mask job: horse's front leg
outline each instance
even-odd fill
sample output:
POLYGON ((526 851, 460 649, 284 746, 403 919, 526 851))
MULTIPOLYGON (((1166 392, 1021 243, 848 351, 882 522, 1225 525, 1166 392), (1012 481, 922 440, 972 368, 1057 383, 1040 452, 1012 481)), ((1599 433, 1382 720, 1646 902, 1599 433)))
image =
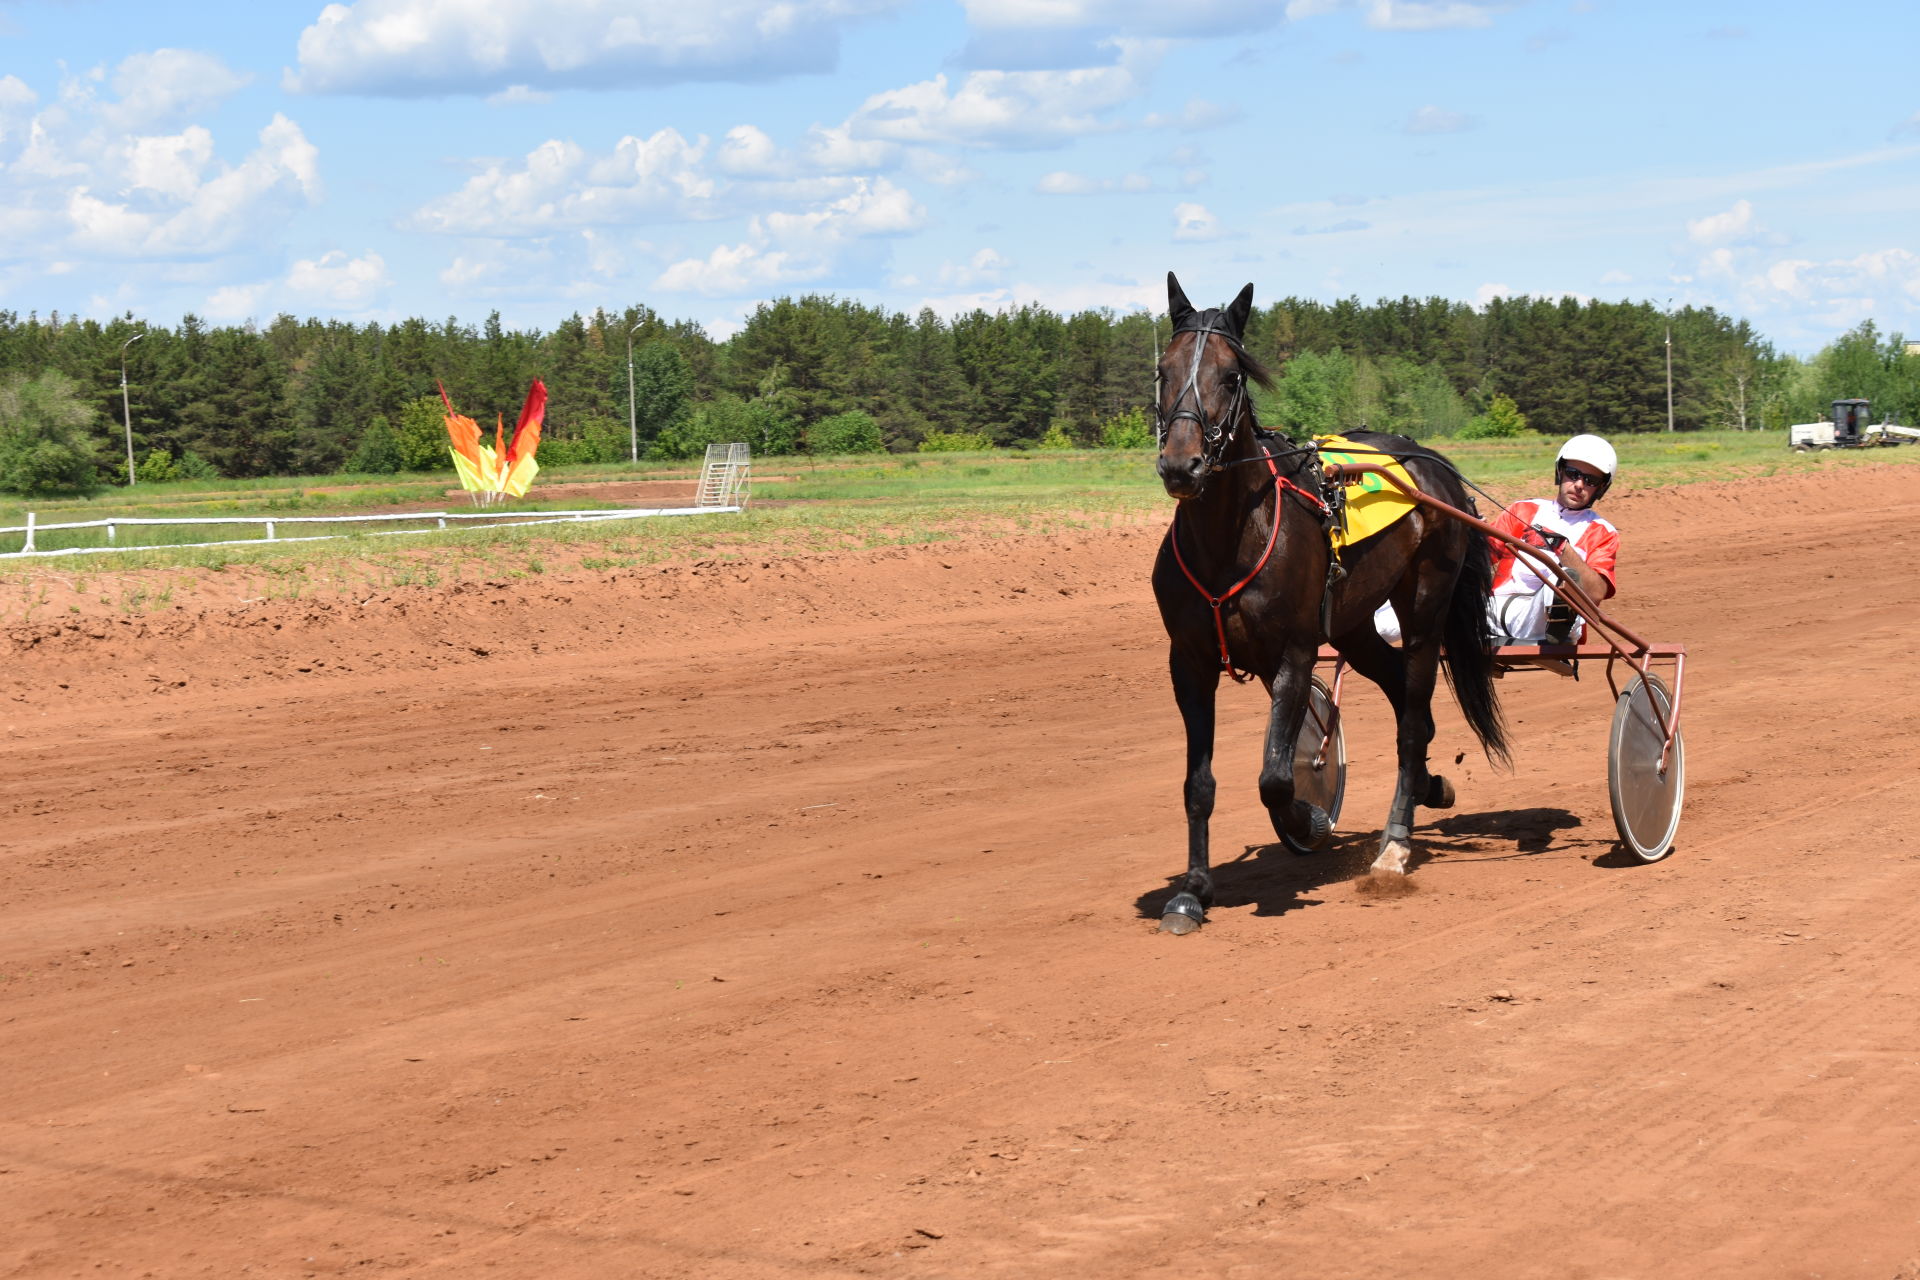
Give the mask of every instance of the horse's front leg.
POLYGON ((1259 781, 1260 796, 1268 811, 1276 833, 1299 849, 1307 850, 1320 848, 1331 835, 1332 818, 1319 807, 1295 797, 1295 753, 1306 708, 1313 663, 1313 650, 1289 652, 1270 686, 1272 700, 1259 781))
POLYGON ((1197 930, 1214 898, 1209 851, 1209 824, 1215 801, 1215 781, 1211 766, 1215 735, 1216 698, 1220 674, 1216 665, 1197 667, 1175 647, 1169 662, 1176 701, 1186 730, 1186 772, 1183 794, 1188 834, 1188 870, 1163 910, 1161 930, 1177 935, 1197 930))

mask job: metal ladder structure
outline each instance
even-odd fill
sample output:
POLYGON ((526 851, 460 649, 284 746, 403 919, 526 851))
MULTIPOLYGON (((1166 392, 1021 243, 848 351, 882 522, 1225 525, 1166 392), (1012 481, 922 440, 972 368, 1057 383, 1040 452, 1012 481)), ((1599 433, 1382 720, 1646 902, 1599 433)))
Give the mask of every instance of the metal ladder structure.
POLYGON ((750 449, 747 443, 708 443, 696 494, 695 506, 705 508, 744 508, 750 492, 750 449))

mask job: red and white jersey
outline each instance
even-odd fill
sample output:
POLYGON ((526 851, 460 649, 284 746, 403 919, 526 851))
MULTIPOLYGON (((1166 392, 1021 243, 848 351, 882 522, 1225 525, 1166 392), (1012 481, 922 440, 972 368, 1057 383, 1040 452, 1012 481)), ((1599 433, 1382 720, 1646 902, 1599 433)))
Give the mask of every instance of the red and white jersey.
MULTIPOLYGON (((1495 527, 1516 537, 1527 538, 1529 526, 1536 526, 1564 536, 1587 564, 1604 578, 1607 584, 1605 596, 1610 597, 1617 591, 1616 570, 1619 540, 1618 529, 1591 509, 1566 511, 1553 499, 1516 502, 1493 520, 1495 527)), ((1535 593, 1547 584, 1534 568, 1505 544, 1489 538, 1494 560, 1493 596, 1535 593)))

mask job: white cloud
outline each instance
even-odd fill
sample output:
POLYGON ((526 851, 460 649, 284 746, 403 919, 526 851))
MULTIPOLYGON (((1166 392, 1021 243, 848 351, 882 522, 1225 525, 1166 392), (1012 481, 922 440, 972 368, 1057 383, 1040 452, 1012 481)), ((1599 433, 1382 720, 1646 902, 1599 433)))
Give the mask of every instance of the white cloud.
POLYGON ((126 175, 129 186, 188 201, 202 182, 202 176, 213 155, 213 139, 209 131, 199 126, 191 126, 178 135, 134 138, 129 142, 126 175))
POLYGON ((1184 202, 1176 205, 1173 211, 1175 226, 1173 238, 1179 241, 1208 241, 1218 239, 1224 234, 1215 215, 1200 203, 1184 202))
POLYGON ((1060 195, 1082 195, 1098 193, 1103 189, 1101 182, 1086 175, 1060 170, 1044 174, 1036 184, 1035 190, 1043 194, 1060 195))
POLYGON ((1492 25, 1494 15, 1510 7, 1504 4, 1453 3, 1421 3, 1414 0, 1371 0, 1367 9, 1367 25, 1378 29, 1418 31, 1442 29, 1483 28, 1492 25))
POLYGON ((205 256, 226 251, 278 221, 292 204, 319 198, 317 152, 295 123, 278 114, 259 134, 259 146, 236 166, 216 165, 210 177, 201 175, 212 159, 211 139, 197 126, 174 138, 131 139, 116 158, 121 164, 94 174, 100 186, 112 184, 117 173, 124 183, 115 198, 96 195, 91 184, 75 187, 67 194, 64 210, 75 246, 103 256, 205 256))
POLYGON ((868 138, 856 138, 846 123, 832 128, 815 125, 809 129, 803 151, 805 162, 819 171, 833 173, 870 172, 892 167, 902 155, 902 148, 891 142, 868 138))
POLYGON ((0 77, 0 260, 62 260, 75 270, 90 260, 203 261, 277 235, 291 209, 320 199, 319 154, 296 123, 278 114, 259 132, 254 148, 237 162, 223 158, 212 130, 180 118, 212 109, 248 79, 208 55, 164 49, 127 56, 112 73, 101 66, 63 80, 56 98, 42 108, 38 94, 15 76, 0 77))
POLYGON ((1215 127, 1236 121, 1242 114, 1237 107, 1225 106, 1196 98, 1190 100, 1180 112, 1175 114, 1151 113, 1140 122, 1147 128, 1169 128, 1192 132, 1215 127))
POLYGON ((1689 238, 1697 244, 1710 245, 1741 239, 1749 235, 1753 228, 1753 207, 1749 201, 1743 199, 1738 201, 1726 212, 1688 221, 1687 226, 1689 238))
POLYGON ((772 212, 750 220, 746 242, 715 246, 705 258, 684 258, 669 265, 653 282, 658 289, 717 297, 739 297, 777 286, 820 280, 856 257, 872 257, 862 246, 875 240, 906 234, 925 225, 925 209, 906 191, 883 178, 854 180, 853 190, 839 200, 799 213, 772 212))
POLYGON ((1120 311, 1153 311, 1164 308, 1166 296, 1164 278, 1138 282, 1119 280, 1076 281, 1071 284, 1045 284, 1018 282, 1004 287, 966 292, 929 295, 918 300, 913 309, 927 307, 942 315, 951 316, 978 310, 993 312, 1013 310, 1026 305, 1043 306, 1063 315, 1104 308, 1120 311))
POLYGON ((216 322, 236 323, 259 316, 264 310, 262 303, 271 286, 263 283, 225 285, 213 292, 200 309, 205 317, 216 322))
POLYGON ((427 203, 407 220, 414 228, 444 233, 487 236, 545 234, 555 230, 596 225, 618 225, 651 220, 680 221, 714 217, 717 185, 705 168, 706 138, 689 141, 670 127, 644 139, 627 135, 608 153, 591 154, 572 141, 551 138, 529 153, 517 167, 494 162, 454 192, 427 203))
POLYGON ((986 285, 997 285, 1013 264, 994 248, 984 247, 972 255, 966 264, 943 263, 938 273, 937 280, 939 284, 951 289, 971 289, 986 285))
POLYGON ((104 116, 115 127, 133 129, 160 127, 207 112, 252 80, 251 75, 235 72, 217 58, 205 53, 172 48, 131 55, 118 65, 111 83, 120 100, 101 109, 104 116))
POLYGON ((305 300, 344 310, 365 310, 393 283, 382 257, 376 252, 369 252, 358 258, 350 258, 342 251, 332 251, 315 260, 300 260, 295 262, 287 277, 287 287, 295 295, 305 300))
POLYGON ((716 159, 717 167, 730 174, 745 176, 771 176, 782 175, 790 170, 791 166, 780 153, 772 138, 759 128, 751 125, 740 125, 729 130, 722 141, 716 159))
POLYGON ((1512 296, 1513 291, 1509 285, 1502 283, 1490 283, 1482 283, 1475 293, 1476 305, 1483 308, 1495 298, 1507 298, 1512 296))
POLYGON ((1117 178, 1096 179, 1086 175, 1062 170, 1047 173, 1036 183, 1035 190, 1040 193, 1054 195, 1077 195, 1118 193, 1133 194, 1149 193, 1156 189, 1154 181, 1145 174, 1129 173, 1117 178))
POLYGON ((1425 105, 1413 112, 1404 125, 1404 132, 1410 135, 1432 135, 1464 132, 1475 128, 1478 123, 1477 118, 1467 114, 1449 111, 1432 105, 1425 105))
POLYGON ((870 96, 845 125, 853 137, 905 143, 1008 147, 1052 147, 1076 138, 1119 128, 1110 112, 1144 91, 1144 80, 1134 66, 1125 64, 1063 71, 979 71, 968 74, 958 87, 950 90, 947 75, 870 96))
POLYGON ((1863 253, 1852 258, 1821 261, 1806 259, 1784 259, 1766 264, 1743 280, 1750 300, 1759 308, 1769 309, 1787 301, 1805 304, 1858 306, 1863 314, 1871 314, 1877 307, 1920 304, 1920 254, 1903 248, 1890 248, 1863 253))
POLYGON ((553 94, 538 90, 523 84, 513 84, 502 90, 487 96, 486 103, 491 106, 504 107, 524 105, 539 105, 551 102, 553 94))
POLYGON ((38 100, 37 96, 27 84, 13 75, 0 76, 0 157, 4 157, 7 143, 17 132, 25 129, 32 116, 32 110, 38 100))
POLYGON ((702 81, 763 81, 797 73, 832 71, 838 60, 840 30, 850 22, 895 8, 898 0, 710 0, 696 5, 677 0, 573 0, 565 5, 538 0, 358 0, 351 4, 329 3, 298 39, 298 68, 285 73, 286 88, 299 92, 413 96, 485 94, 517 85, 542 90, 620 88, 702 81))
POLYGON ((958 60, 963 66, 1004 70, 1036 70, 1099 65, 1110 60, 1112 45, 1118 41, 1193 39, 1251 34, 1279 23, 1283 12, 1270 0, 1184 0, 1177 4, 1161 0, 964 0, 971 39, 958 60))
POLYGON ((1195 36, 1246 30, 1269 24, 1275 18, 1272 0, 1190 0, 1178 5, 1169 5, 1163 0, 961 0, 971 27, 1025 31, 1100 28, 1128 35, 1195 36))
POLYGON ((1609 269, 1600 278, 1601 284, 1618 284, 1631 283, 1634 277, 1628 273, 1617 269, 1609 269))
POLYGON ((697 293, 712 297, 738 297, 782 285, 821 278, 828 268, 825 261, 801 261, 786 252, 745 243, 733 246, 717 245, 705 259, 685 259, 669 266, 654 282, 654 287, 671 292, 697 293))

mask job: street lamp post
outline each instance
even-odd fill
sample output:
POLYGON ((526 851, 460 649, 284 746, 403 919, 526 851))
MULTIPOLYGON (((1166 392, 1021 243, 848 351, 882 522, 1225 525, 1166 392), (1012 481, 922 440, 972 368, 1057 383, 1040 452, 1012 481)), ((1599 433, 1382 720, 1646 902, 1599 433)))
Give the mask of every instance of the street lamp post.
POLYGON ((1666 367, 1667 430, 1671 434, 1674 430, 1674 418, 1672 376, 1671 304, 1672 300, 1668 298, 1666 312, 1665 339, 1666 367))
POLYGON ((632 462, 637 462, 637 422, 635 406, 635 394, 633 352, 632 344, 633 334, 645 321, 637 323, 631 327, 627 336, 627 368, 629 385, 630 457, 632 462))
POLYGON ((123 416, 127 455, 128 486, 132 487, 135 482, 135 468, 126 367, 127 350, 130 345, 144 336, 144 330, 133 335, 122 344, 121 365, 121 385, 123 400, 123 416))

